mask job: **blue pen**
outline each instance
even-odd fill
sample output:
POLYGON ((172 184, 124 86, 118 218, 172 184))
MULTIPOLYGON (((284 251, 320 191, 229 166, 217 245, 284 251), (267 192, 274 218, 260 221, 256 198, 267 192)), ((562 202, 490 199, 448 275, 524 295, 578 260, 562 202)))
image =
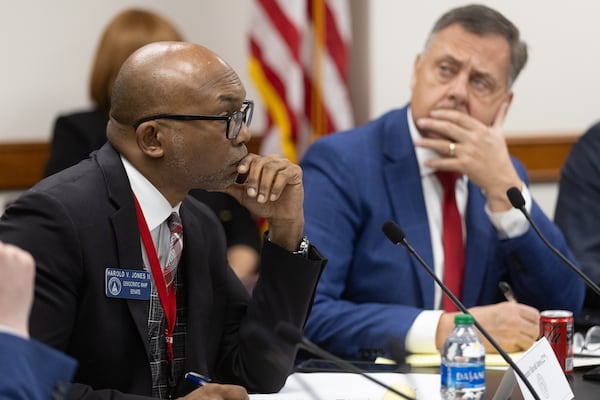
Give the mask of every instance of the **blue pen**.
POLYGON ((186 379, 200 386, 204 386, 206 384, 211 382, 211 378, 194 372, 188 372, 184 375, 185 379, 186 379))

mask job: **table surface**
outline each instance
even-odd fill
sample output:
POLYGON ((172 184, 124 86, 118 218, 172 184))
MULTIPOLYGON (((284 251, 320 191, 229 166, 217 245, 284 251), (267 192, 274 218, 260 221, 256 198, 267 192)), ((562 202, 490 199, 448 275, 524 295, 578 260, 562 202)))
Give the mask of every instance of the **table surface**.
MULTIPOLYGON (((568 381, 577 400, 595 400, 600 398, 600 381, 597 381, 582 379, 585 372, 593 368, 587 367, 589 368, 579 368, 575 370, 573 374, 567 376, 568 381)), ((493 396, 497 389, 504 374, 504 370, 493 369, 491 370, 486 370, 486 392, 493 396)), ((522 400, 523 398, 518 385, 513 392, 513 394, 510 399, 513 400, 522 400)), ((427 373, 439 373, 439 370, 428 368, 411 371, 412 372, 427 373)))
MULTIPOLYGON (((574 373, 567 377, 573 392, 577 400, 595 400, 600 398, 600 367, 583 367, 575 369, 574 373), (584 373, 595 368, 598 368, 597 375, 599 380, 588 380, 583 378, 584 373)), ((486 369, 486 398, 492 398, 496 391, 505 372, 504 369, 486 369)), ((340 372, 339 368, 327 361, 322 360, 309 360, 312 361, 311 368, 303 368, 301 363, 297 369, 300 372, 310 372, 311 370, 315 372, 340 372), (319 364, 313 362, 317 361, 319 364), (317 365, 319 367, 313 368, 317 365)), ((403 373, 428 374, 439 374, 439 368, 435 367, 427 367, 411 368, 406 365, 396 369, 396 372, 403 373)), ((381 365, 363 362, 358 362, 354 364, 363 370, 370 372, 377 372, 381 365)), ((510 400, 522 400, 523 397, 517 384, 510 400)), ((383 370, 379 369, 379 372, 393 372, 388 368, 383 370)))

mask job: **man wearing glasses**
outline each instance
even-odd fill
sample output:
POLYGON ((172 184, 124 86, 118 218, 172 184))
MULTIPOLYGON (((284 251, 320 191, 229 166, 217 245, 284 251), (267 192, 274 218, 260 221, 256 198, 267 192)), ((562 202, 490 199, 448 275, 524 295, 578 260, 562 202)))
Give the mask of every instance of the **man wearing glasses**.
POLYGON ((144 398, 247 399, 247 391, 270 392, 280 389, 293 365, 295 353, 294 344, 275 343, 270 334, 282 320, 301 328, 308 314, 314 289, 325 261, 304 237, 302 169, 283 158, 249 155, 246 148, 253 107, 237 74, 217 55, 202 46, 180 42, 162 42, 148 45, 135 52, 124 64, 114 84, 107 133, 108 143, 91 157, 76 166, 47 178, 17 200, 7 211, 0 222, 0 240, 18 245, 31 252, 37 263, 36 294, 30 321, 32 336, 75 357, 80 363, 69 398, 140 399, 144 398), (268 220, 270 230, 262 250, 261 276, 251 299, 227 264, 225 235, 212 211, 186 194, 194 188, 227 192, 255 214, 268 220), (182 377, 189 371, 212 377, 213 382, 199 388, 182 377))

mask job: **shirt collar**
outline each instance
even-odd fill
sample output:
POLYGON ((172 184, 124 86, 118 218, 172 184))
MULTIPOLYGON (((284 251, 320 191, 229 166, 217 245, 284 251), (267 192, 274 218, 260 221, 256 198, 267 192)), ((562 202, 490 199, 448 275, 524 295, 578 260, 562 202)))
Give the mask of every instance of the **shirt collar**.
MULTIPOLYGON (((439 158, 438 154, 432 150, 424 148, 419 147, 415 147, 415 152, 418 164, 421 177, 429 175, 436 171, 425 164, 429 160, 439 158)), ((415 125, 410 107, 407 107, 407 118, 409 130, 413 143, 417 140, 421 139, 422 137, 415 125)))
POLYGON ((173 211, 179 213, 181 202, 172 208, 168 201, 152 183, 141 173, 121 154, 121 159, 130 182, 131 188, 137 199, 144 215, 149 230, 152 231, 165 221, 173 211))

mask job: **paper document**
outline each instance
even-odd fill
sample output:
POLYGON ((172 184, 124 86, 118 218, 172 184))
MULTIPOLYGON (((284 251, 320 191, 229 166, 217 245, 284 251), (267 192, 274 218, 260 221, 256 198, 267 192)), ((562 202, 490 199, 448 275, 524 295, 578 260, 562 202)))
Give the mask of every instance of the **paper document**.
MULTIPOLYGON (((349 373, 336 373, 327 372, 323 373, 295 373, 289 376, 284 387, 279 393, 266 395, 260 394, 250 395, 250 400, 334 400, 378 400, 399 399, 399 396, 393 394, 384 388, 357 374, 349 373)), ((372 376, 388 385, 399 389, 403 385, 408 385, 416 391, 417 399, 436 400, 441 399, 440 392, 440 374, 410 374, 388 373, 368 373, 372 376)))
MULTIPOLYGON (((441 357, 439 353, 417 353, 407 356, 405 362, 413 367, 439 367, 441 363, 441 357)), ((502 356, 496 353, 492 353, 490 354, 486 354, 485 363, 487 367, 508 367, 508 363, 502 358, 502 356)), ((516 352, 514 353, 509 353, 509 355, 513 361, 519 359, 525 352, 516 352)), ((393 363, 393 361, 387 359, 379 358, 374 363, 393 363)))

